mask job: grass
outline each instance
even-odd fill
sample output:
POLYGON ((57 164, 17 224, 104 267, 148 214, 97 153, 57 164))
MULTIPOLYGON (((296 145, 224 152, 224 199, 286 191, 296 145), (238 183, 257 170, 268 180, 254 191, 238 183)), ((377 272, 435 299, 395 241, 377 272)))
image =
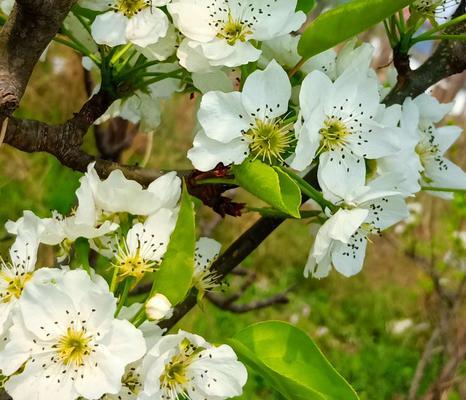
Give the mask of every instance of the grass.
MULTIPOLYGON (((306 331, 318 344, 340 373, 355 387, 362 400, 405 399, 424 344, 429 337, 429 309, 425 307, 432 290, 425 275, 412 261, 403 255, 402 249, 384 239, 378 239, 370 246, 364 271, 355 278, 347 279, 334 273, 327 279, 320 281, 303 279, 302 272, 311 242, 310 227, 302 222, 288 221, 266 240, 241 266, 256 272, 255 283, 240 301, 246 302, 266 297, 296 285, 290 296, 290 304, 241 315, 235 315, 222 311, 207 303, 203 304, 187 316, 180 325, 183 329, 192 330, 215 342, 220 342, 251 323, 268 319, 289 321, 306 331), (410 318, 419 329, 412 329, 401 335, 394 335, 390 328, 392 322, 410 318)), ((0 235, 3 253, 11 240, 3 229, 3 223, 9 219, 18 219, 24 209, 30 209, 42 216, 46 216, 52 208, 64 213, 70 211, 75 201, 74 194, 80 175, 60 166, 53 157, 42 154, 27 155, 5 146, 0 149, 0 221, 2 225, 0 235)), ((48 62, 40 65, 33 77, 19 113, 23 117, 42 119, 55 124, 63 121, 79 108, 85 98, 79 61, 75 56, 59 47, 53 47, 48 62)), ((156 133, 148 166, 167 169, 181 169, 191 167, 185 155, 192 142, 196 100, 179 96, 165 105, 162 125, 156 133)), ((209 210, 202 210, 198 223, 202 232, 212 231, 212 235, 226 245, 231 242, 255 220, 256 216, 248 215, 240 219, 228 218, 216 225, 217 217, 209 210)), ((263 380, 253 373, 242 399, 281 399, 280 395, 272 391, 263 380)), ((125 153, 124 160, 130 163, 140 161, 148 144, 147 137, 141 134, 136 137, 134 146, 125 153)), ((440 360, 433 360, 422 385, 425 390, 437 372, 440 360)), ((441 203, 443 217, 437 229, 441 234, 451 223, 448 207, 441 203)), ((240 278, 230 278, 226 293, 231 293, 238 289, 240 278)), ((86 148, 94 149, 92 134, 87 136, 86 148)), ((236 192, 238 199, 253 200, 249 196, 236 192)), ((42 254, 42 260, 50 260, 50 254, 42 254)), ((464 210, 463 204, 457 204, 455 210, 464 210)), ((459 399, 458 394, 452 394, 451 400, 459 399)))

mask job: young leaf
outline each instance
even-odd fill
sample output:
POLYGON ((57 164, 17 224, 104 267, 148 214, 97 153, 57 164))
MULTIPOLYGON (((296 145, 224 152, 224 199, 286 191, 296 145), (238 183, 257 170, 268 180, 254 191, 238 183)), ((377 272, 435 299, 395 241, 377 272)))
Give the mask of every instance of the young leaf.
POLYGON ((270 321, 253 325, 239 332, 234 338, 229 340, 229 344, 234 348, 240 359, 265 377, 274 388, 280 392, 287 400, 357 400, 358 396, 348 383, 344 380, 327 360, 312 340, 302 331, 287 323, 275 321, 270 321))
POLYGON ((308 13, 314 8, 316 1, 314 0, 298 0, 297 6, 297 10, 300 11, 302 11, 307 14, 308 13))
POLYGON ((240 165, 233 168, 233 172, 239 185, 249 192, 270 205, 283 212, 296 218, 300 218, 301 194, 299 187, 290 177, 278 168, 269 166, 258 160, 246 161, 240 165))
POLYGON ((152 292, 164 294, 170 301, 174 305, 182 301, 185 297, 190 288, 194 269, 194 259, 196 239, 194 210, 191 198, 187 191, 186 186, 184 185, 179 214, 175 228, 171 236, 170 241, 159 270, 155 276, 155 283, 152 292))
POLYGON ((354 0, 335 8, 319 16, 305 31, 301 37, 298 48, 299 53, 304 59, 308 59, 313 56, 331 48, 340 43, 364 31, 394 14, 399 10, 410 4, 414 0, 354 0))

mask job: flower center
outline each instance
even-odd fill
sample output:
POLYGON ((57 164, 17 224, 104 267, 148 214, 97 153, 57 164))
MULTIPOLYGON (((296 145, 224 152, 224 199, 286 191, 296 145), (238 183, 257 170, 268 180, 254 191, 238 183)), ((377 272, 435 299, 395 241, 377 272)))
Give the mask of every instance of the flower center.
POLYGON ((114 11, 122 13, 126 17, 130 18, 142 11, 144 9, 152 5, 152 0, 118 0, 113 7, 114 11))
POLYGON ((445 12, 448 8, 456 6, 460 3, 460 0, 417 0, 413 2, 412 7, 419 12, 423 14, 428 14, 435 15, 436 13, 440 13, 445 12))
POLYGON ((217 36, 219 38, 226 40, 229 45, 234 45, 238 41, 244 42, 247 41, 247 36, 252 35, 252 32, 249 25, 245 23, 238 19, 234 19, 231 14, 228 15, 228 19, 220 30, 217 36))
POLYGON ((347 138, 350 134, 350 132, 344 123, 337 119, 327 119, 324 123, 324 125, 319 132, 321 136, 321 141, 320 146, 319 153, 327 151, 332 151, 340 147, 344 146, 347 142, 347 138))
POLYGON ((135 395, 138 395, 142 387, 140 376, 134 369, 132 369, 123 377, 122 381, 122 385, 128 389, 129 391, 135 395))
POLYGON ((58 355, 64 365, 74 365, 75 367, 83 365, 84 358, 89 355, 91 351, 90 348, 89 343, 91 339, 86 333, 86 329, 76 330, 71 327, 67 329, 67 333, 59 339, 57 350, 58 355))
POLYGON ((128 277, 134 277, 138 281, 143 278, 145 274, 150 272, 154 272, 156 266, 156 262, 152 261, 148 261, 144 259, 141 255, 139 248, 135 255, 122 251, 117 255, 116 263, 113 265, 120 270, 119 274, 119 278, 122 280, 128 277))
POLYGON ((4 272, 0 272, 0 276, 6 283, 6 290, 2 293, 0 293, 0 298, 2 303, 8 303, 15 299, 19 299, 22 293, 27 282, 32 278, 32 274, 26 273, 12 277, 11 276, 7 276, 4 272))
POLYGON ((183 386, 187 384, 189 380, 186 374, 186 371, 197 353, 203 350, 202 348, 197 348, 193 345, 192 345, 188 339, 184 339, 179 346, 179 352, 177 355, 173 356, 169 363, 166 365, 163 373, 160 377, 160 383, 166 392, 173 394, 180 395, 184 393, 183 386))
POLYGON ((268 121, 256 120, 256 124, 245 134, 249 141, 249 146, 254 159, 259 158, 263 161, 267 161, 271 164, 277 161, 284 162, 284 156, 287 151, 295 140, 292 128, 292 124, 284 124, 282 120, 277 119, 277 120, 268 121))

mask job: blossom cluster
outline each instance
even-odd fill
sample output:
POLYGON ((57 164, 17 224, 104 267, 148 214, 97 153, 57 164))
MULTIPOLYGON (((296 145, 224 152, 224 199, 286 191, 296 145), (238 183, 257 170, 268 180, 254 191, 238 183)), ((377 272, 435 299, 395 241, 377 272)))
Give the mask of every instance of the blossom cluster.
MULTIPOLYGON (((240 166, 254 161, 293 180, 294 186, 311 199, 306 206, 314 208, 315 237, 303 274, 322 279, 334 269, 345 276, 356 275, 362 268, 369 238, 410 217, 407 201, 422 191, 448 199, 456 189, 466 190, 466 173, 445 156, 463 130, 444 121, 453 105, 440 103, 428 93, 388 106, 386 99, 397 78, 393 70, 384 81, 372 66, 374 47, 351 39, 337 51, 330 49, 306 60, 298 53, 299 31, 307 19, 295 0, 80 0, 63 24, 61 31, 83 55, 83 65, 98 82, 94 91, 104 90, 118 98, 95 124, 102 124, 114 117, 124 118, 149 133, 159 127, 163 101, 185 91, 198 100, 195 136, 187 155, 196 170, 210 177, 227 170, 227 187, 238 185, 235 174, 240 166)), ((175 172, 167 173, 144 187, 115 169, 103 181, 92 163, 80 180, 75 209, 67 216, 54 211, 44 219, 27 210, 17 221, 7 221, 5 230, 16 238, 0 268, 0 372, 5 390, 15 399, 55 399, 221 400, 241 395, 248 373, 229 345, 214 346, 197 335, 182 331, 170 335, 158 326, 173 315, 174 306, 163 293, 151 293, 141 304, 130 300, 129 293, 139 285, 151 280, 162 264, 181 213, 182 182, 175 172), (44 267, 38 260, 39 245, 56 249, 54 264, 44 267), (90 249, 105 266, 88 265, 90 249)), ((198 239, 190 286, 202 294, 217 287, 220 276, 212 266, 222 246, 211 238, 198 239)), ((409 11, 434 20, 439 13, 454 10, 458 0, 416 0, 409 11)), ((0 0, 1 13, 8 14, 14 5, 11 0, 0 0)), ((278 193, 281 198, 291 197, 291 193, 278 193)))
MULTIPOLYGON (((7 222, 6 227, 16 238, 10 250, 9 260, 2 261, 0 272, 0 372, 4 377, 4 388, 15 399, 140 399, 149 400, 189 398, 194 399, 224 399, 240 395, 247 378, 246 370, 228 345, 213 346, 198 335, 180 331, 176 334, 166 334, 157 323, 170 317, 174 307, 162 293, 151 294, 145 304, 131 303, 122 288, 123 281, 134 286, 157 269, 165 253, 177 220, 182 181, 172 172, 154 181, 146 190, 137 183, 126 179, 120 171, 114 171, 102 182, 91 163, 76 192, 78 205, 71 215, 64 216, 56 212, 49 218, 40 218, 28 210, 20 220, 7 222), (107 267, 98 272, 75 262, 80 240, 99 253, 107 267), (57 249, 58 266, 39 268, 37 257, 40 244, 57 249), (114 270, 110 277, 106 273, 108 269, 114 270), (144 319, 136 319, 142 312, 144 319)), ((202 292, 215 287, 215 274, 210 267, 220 251, 220 244, 212 239, 202 237, 197 244, 192 285, 202 292)))

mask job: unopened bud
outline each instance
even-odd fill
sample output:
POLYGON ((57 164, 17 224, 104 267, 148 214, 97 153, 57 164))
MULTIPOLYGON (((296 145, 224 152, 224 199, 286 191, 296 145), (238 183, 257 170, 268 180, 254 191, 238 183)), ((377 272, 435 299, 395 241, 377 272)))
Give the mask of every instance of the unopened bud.
POLYGON ((172 305, 165 295, 158 293, 149 299, 145 306, 146 313, 149 320, 155 321, 159 321, 163 319, 169 318, 173 315, 173 310, 172 305))

